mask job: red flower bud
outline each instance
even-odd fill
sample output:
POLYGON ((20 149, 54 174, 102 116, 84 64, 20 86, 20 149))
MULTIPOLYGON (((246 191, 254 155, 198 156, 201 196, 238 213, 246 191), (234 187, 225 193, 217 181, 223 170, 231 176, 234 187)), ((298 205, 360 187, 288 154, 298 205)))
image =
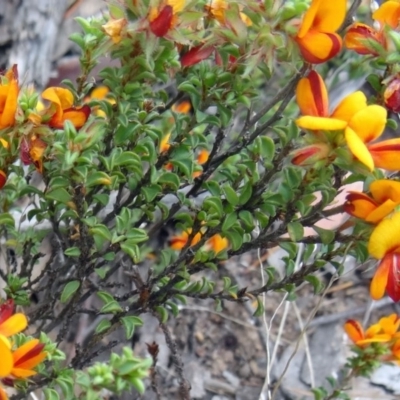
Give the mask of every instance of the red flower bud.
POLYGON ((330 152, 330 148, 327 144, 323 143, 316 143, 318 144, 313 144, 302 148, 297 150, 292 153, 293 154, 292 163, 296 165, 303 166, 309 166, 313 165, 318 161, 322 160, 327 159, 330 152))
POLYGON ((206 47, 202 46, 204 45, 199 45, 195 47, 194 47, 190 50, 181 56, 180 60, 183 67, 186 67, 194 65, 206 59, 211 55, 214 50, 214 46, 206 47))
POLYGON ((386 107, 390 110, 394 112, 399 113, 400 111, 400 76, 396 76, 395 78, 390 81, 386 88, 384 92, 384 99, 386 107))

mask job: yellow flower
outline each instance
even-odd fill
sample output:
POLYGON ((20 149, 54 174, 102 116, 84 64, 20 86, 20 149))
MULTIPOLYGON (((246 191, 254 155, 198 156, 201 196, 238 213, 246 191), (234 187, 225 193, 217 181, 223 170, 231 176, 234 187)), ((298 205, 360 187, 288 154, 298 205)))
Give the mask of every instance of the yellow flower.
MULTIPOLYGON (((209 13, 210 17, 214 18, 215 19, 222 24, 226 24, 225 14, 228 9, 229 9, 229 5, 227 1, 225 0, 212 0, 211 3, 205 6, 206 11, 209 13)), ((251 26, 252 25, 252 21, 250 19, 247 15, 240 11, 240 15, 241 19, 247 26, 251 26)), ((240 9, 241 10, 243 9, 243 5, 240 9)))
POLYGON ((122 39, 122 32, 128 21, 124 18, 117 19, 113 19, 111 18, 106 24, 102 25, 102 27, 107 35, 111 37, 113 43, 119 43, 122 39))
MULTIPOLYGON (((193 230, 189 228, 187 231, 183 231, 178 235, 173 236, 170 240, 170 247, 174 250, 180 250, 186 245, 190 235, 192 231, 193 230)), ((200 232, 199 232, 194 235, 194 236, 191 241, 190 246, 194 246, 195 245, 200 241, 202 236, 200 232)))

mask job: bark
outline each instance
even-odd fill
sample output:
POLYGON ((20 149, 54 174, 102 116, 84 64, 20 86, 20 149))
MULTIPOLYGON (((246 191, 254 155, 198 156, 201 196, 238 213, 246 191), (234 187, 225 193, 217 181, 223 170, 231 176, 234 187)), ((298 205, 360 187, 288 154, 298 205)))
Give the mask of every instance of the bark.
POLYGON ((39 89, 44 88, 49 79, 57 43, 58 47, 58 36, 68 4, 68 0, 1 0, 0 5, 0 68, 4 69, 17 63, 21 83, 27 84, 32 83, 39 89))

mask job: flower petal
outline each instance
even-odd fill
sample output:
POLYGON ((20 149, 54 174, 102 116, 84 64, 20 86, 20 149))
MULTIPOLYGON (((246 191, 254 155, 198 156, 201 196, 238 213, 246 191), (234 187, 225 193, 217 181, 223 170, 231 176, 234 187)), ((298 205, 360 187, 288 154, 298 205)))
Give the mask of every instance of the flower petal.
POLYGON ((375 144, 368 145, 368 149, 374 161, 375 167, 385 169, 389 171, 396 171, 400 170, 400 138, 386 140, 375 144))
POLYGON ((364 338, 364 333, 363 329, 361 325, 358 321, 354 320, 348 320, 344 325, 344 329, 350 339, 355 343, 364 338))
POLYGON ((395 202, 400 202, 400 182, 387 179, 380 179, 382 180, 377 180, 371 183, 369 189, 373 198, 379 203, 382 203, 388 199, 392 200, 395 202))
POLYGON ((368 245, 368 251, 371 256, 377 259, 381 259, 387 254, 397 249, 400 245, 400 212, 397 212, 381 221, 373 231, 370 237, 368 245))
POLYGON ((386 287, 386 291, 388 295, 392 300, 396 302, 400 301, 400 254, 396 253, 391 254, 392 260, 391 266, 389 272, 388 279, 386 287))
POLYGON ((4 337, 9 337, 17 333, 19 333, 25 329, 27 325, 27 319, 25 315, 21 313, 17 313, 12 316, 5 321, 0 325, 0 334, 6 336, 4 337))
POLYGON ((344 20, 346 13, 346 0, 338 0, 334 2, 323 0, 313 0, 309 8, 305 14, 299 31, 297 35, 300 38, 304 37, 311 28, 317 29, 323 32, 335 32, 340 27, 344 20))
POLYGON ((367 100, 365 95, 361 91, 357 91, 345 97, 338 105, 333 112, 331 116, 333 118, 339 119, 347 122, 358 112, 366 108, 367 106, 367 100))
POLYGON ((18 83, 16 79, 11 79, 8 85, 8 90, 7 97, 1 117, 0 122, 0 128, 9 127, 15 124, 15 116, 17 109, 18 102, 17 102, 19 90, 18 83))
POLYGON ((295 121, 298 127, 314 131, 322 130, 325 131, 332 131, 343 130, 347 126, 347 122, 336 119, 320 117, 308 116, 302 116, 295 121))
POLYGON ((328 94, 322 77, 316 72, 312 70, 307 77, 301 79, 296 88, 296 100, 303 115, 324 117, 328 117, 328 109, 329 105, 328 100, 328 94))
POLYGON ((13 365, 13 359, 11 351, 8 347, 4 341, 0 340, 0 360, 1 358, 0 367, 0 378, 3 378, 9 375, 12 369, 13 365))
POLYGON ((349 126, 345 130, 345 136, 346 142, 350 150, 353 154, 358 160, 369 168, 371 172, 374 168, 374 162, 371 155, 368 150, 368 149, 364 143, 356 133, 349 126))
POLYGON ((294 38, 299 46, 300 52, 305 60, 310 63, 317 64, 325 62, 337 55, 341 49, 342 44, 342 40, 340 36, 334 33, 326 33, 311 29, 303 38, 294 38))
POLYGON ((400 3, 396 1, 386 1, 374 12, 372 16, 374 20, 379 21, 383 25, 388 25, 393 29, 397 27, 399 23, 400 11, 400 3))
POLYGON ((67 109, 72 106, 74 101, 72 92, 67 89, 59 87, 48 87, 42 94, 42 98, 56 104, 62 109, 67 109))
POLYGON ((377 269, 373 278, 371 282, 370 289, 370 294, 373 300, 381 299, 384 295, 386 287, 388 280, 389 271, 391 266, 391 257, 385 257, 381 262, 377 269))
POLYGON ((350 192, 346 197, 346 201, 344 205, 344 210, 349 214, 355 217, 360 218, 365 220, 378 206, 378 203, 366 194, 358 192, 350 192))
POLYGON ((364 143, 370 142, 378 138, 382 134, 386 124, 387 120, 387 113, 386 109, 381 106, 377 105, 370 105, 356 113, 349 121, 349 125, 357 134, 361 138, 364 143))
POLYGON ((378 207, 369 214, 365 219, 366 222, 369 222, 375 224, 379 222, 384 218, 390 214, 396 207, 399 204, 396 202, 391 201, 393 200, 388 199, 378 207))

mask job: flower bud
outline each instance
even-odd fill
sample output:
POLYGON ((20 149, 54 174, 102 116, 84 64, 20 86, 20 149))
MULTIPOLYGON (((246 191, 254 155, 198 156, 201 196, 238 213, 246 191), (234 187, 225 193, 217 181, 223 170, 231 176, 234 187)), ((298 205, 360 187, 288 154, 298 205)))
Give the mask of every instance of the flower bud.
POLYGON ((400 111, 400 76, 398 75, 393 78, 389 83, 386 88, 384 92, 384 99, 386 107, 390 110, 394 112, 399 113, 400 111))
POLYGON ((7 179, 7 177, 6 173, 2 170, 0 170, 0 189, 3 188, 6 183, 7 179))
POLYGON ((293 157, 291 162, 296 165, 303 166, 312 166, 318 161, 327 159, 331 149, 327 144, 323 143, 317 143, 302 148, 297 150, 292 153, 293 157))
POLYGON ((164 37, 167 33, 171 27, 174 15, 173 11, 173 7, 169 5, 166 5, 155 18, 151 20, 149 25, 151 30, 155 36, 160 37, 164 37))

